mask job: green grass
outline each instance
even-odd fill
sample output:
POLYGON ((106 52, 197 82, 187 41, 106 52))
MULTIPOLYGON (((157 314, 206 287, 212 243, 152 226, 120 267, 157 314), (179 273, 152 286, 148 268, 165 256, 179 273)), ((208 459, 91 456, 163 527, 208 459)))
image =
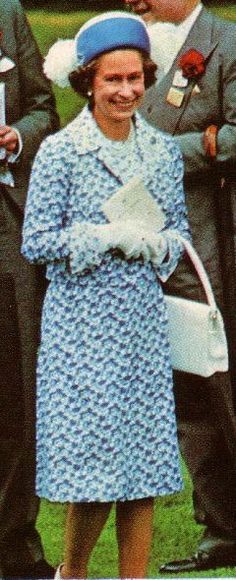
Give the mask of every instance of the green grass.
MULTIPOLYGON (((158 570, 158 565, 170 559, 184 557, 194 552, 202 533, 202 528, 195 523, 192 516, 191 483, 190 479, 184 467, 185 488, 183 492, 175 496, 157 500, 155 508, 153 546, 150 564, 149 577, 155 578, 160 577, 158 570)), ((84 11, 66 13, 62 12, 50 12, 46 10, 30 10, 28 16, 42 53, 45 54, 52 43, 59 38, 66 38, 73 37, 80 27, 93 13, 84 11)), ((46 554, 49 561, 54 565, 58 564, 63 559, 63 539, 66 507, 64 506, 43 501, 38 520, 38 528, 42 536, 46 554)), ((117 549, 115 533, 114 513, 113 511, 94 551, 90 567, 90 578, 114 578, 118 576, 117 559, 117 549)), ((55 94, 62 125, 64 125, 78 113, 84 102, 69 89, 61 89, 55 88, 55 94)), ((236 567, 203 573, 189 573, 187 577, 236 577, 236 567)), ((214 12, 223 17, 236 21, 236 6, 231 5, 218 8, 211 8, 214 12)))
MULTIPOLYGON (((197 543, 197 539, 201 534, 201 527, 194 524, 191 520, 191 483, 185 469, 185 486, 184 491, 177 495, 156 500, 155 510, 153 547, 150 565, 150 577, 158 577, 158 565, 166 560, 176 555, 184 557, 189 549, 194 548, 197 543), (187 538, 187 547, 186 541, 180 541, 185 535, 187 538), (192 528, 188 527, 191 522, 192 528)), ((38 528, 41 534, 45 546, 47 557, 54 565, 63 559, 63 532, 65 521, 65 517, 66 507, 59 504, 52 504, 46 501, 42 501, 38 524, 38 528)), ((109 577, 113 578, 118 576, 117 560, 117 549, 115 527, 115 514, 113 510, 94 551, 90 567, 90 574, 91 578, 105 578, 109 577)))
POLYGON ((235 5, 229 4, 226 3, 228 2, 224 2, 223 1, 224 5, 220 7, 218 6, 214 6, 214 3, 211 7, 212 12, 213 12, 220 17, 226 19, 234 21, 236 21, 236 3, 235 5))
MULTIPOLYGON (((191 499, 192 487, 186 468, 183 466, 185 484, 183 492, 166 498, 157 499, 155 503, 154 526, 154 533, 148 577, 153 578, 167 578, 158 572, 159 565, 171 559, 183 558, 193 553, 197 547, 203 528, 196 524, 192 516, 192 503, 191 499)), ((38 526, 45 548, 45 552, 48 559, 54 566, 63 560, 63 541, 66 507, 59 504, 52 504, 43 500, 38 520, 38 526)), ((92 556, 89 571, 89 578, 118 578, 118 560, 115 527, 115 515, 113 510, 102 533, 92 556)), ((189 573, 187 577, 203 578, 236 577, 236 568, 221 568, 216 571, 212 570, 205 572, 189 573)), ((174 578, 187 578, 184 574, 170 576, 174 578)))
MULTIPOLYGON (((88 12, 84 11, 64 13, 56 12, 51 13, 46 10, 32 10, 28 12, 29 20, 33 30, 36 39, 43 55, 45 55, 50 47, 56 40, 66 38, 73 38, 81 26, 88 18, 88 17, 97 14, 94 12, 88 12)), ((85 101, 77 95, 69 88, 62 89, 55 86, 53 88, 55 93, 58 112, 60 116, 62 127, 77 115, 85 101)))

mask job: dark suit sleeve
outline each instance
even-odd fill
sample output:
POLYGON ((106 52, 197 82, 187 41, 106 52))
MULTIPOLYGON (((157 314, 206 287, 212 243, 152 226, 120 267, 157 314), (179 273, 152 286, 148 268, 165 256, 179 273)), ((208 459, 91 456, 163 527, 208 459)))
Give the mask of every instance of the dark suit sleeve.
MULTIPOLYGON (((212 119, 212 123, 216 123, 219 127, 217 139, 217 152, 216 163, 226 167, 235 165, 236 159, 236 26, 228 28, 226 24, 225 29, 225 40, 220 43, 219 48, 218 73, 215 79, 219 86, 219 101, 221 112, 221 119, 212 119)), ((184 158, 185 166, 185 173, 189 174, 201 171, 212 169, 212 161, 206 157, 203 145, 203 136, 204 132, 190 131, 175 137, 181 149, 184 158)), ((210 94, 208 98, 210 101, 210 94)))
POLYGON ((35 155, 41 142, 46 135, 56 130, 59 126, 59 122, 55 107, 55 100, 51 90, 50 84, 45 77, 42 70, 42 59, 22 8, 20 4, 16 2, 15 18, 14 25, 15 29, 17 52, 17 61, 20 89, 20 101, 21 113, 19 118, 13 124, 20 132, 22 137, 23 145, 22 155, 25 161, 29 162, 35 155))

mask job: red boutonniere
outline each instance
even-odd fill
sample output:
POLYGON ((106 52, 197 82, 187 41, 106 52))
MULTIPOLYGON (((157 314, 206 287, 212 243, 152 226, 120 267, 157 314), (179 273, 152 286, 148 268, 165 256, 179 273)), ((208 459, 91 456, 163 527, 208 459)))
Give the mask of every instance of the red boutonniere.
POLYGON ((194 49, 191 49, 184 53, 181 57, 178 64, 182 71, 183 76, 188 79, 195 79, 202 75, 205 71, 205 60, 203 55, 198 51, 194 49))

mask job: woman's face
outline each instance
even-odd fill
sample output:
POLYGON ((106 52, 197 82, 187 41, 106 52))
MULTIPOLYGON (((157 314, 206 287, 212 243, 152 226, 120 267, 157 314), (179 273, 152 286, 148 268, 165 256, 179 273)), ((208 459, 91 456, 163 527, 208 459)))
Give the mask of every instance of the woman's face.
POLYGON ((128 124, 134 112, 140 104, 145 91, 143 65, 141 54, 136 50, 130 49, 124 50, 116 50, 101 56, 99 62, 98 68, 95 74, 93 85, 93 89, 94 105, 93 114, 100 128, 107 134, 107 127, 120 123, 128 124))

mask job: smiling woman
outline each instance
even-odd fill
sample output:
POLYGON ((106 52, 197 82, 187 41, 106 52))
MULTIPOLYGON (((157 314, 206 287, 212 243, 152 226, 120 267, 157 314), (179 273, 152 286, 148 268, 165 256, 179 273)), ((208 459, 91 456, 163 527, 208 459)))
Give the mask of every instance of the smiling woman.
POLYGON ((94 58, 88 65, 83 67, 78 71, 72 72, 69 76, 70 82, 75 91, 89 99, 90 106, 93 110, 93 115, 104 134, 113 139, 122 139, 127 137, 130 127, 130 119, 137 108, 141 103, 145 90, 149 86, 155 81, 155 74, 156 66, 147 54, 133 49, 121 49, 94 58), (123 124, 116 122, 123 121, 123 124))
POLYGON ((126 139, 130 131, 130 118, 136 109, 141 103, 142 98, 144 94, 144 76, 142 59, 140 54, 133 50, 120 50, 100 56, 100 61, 93 85, 94 99, 93 115, 99 127, 107 137, 118 139, 126 139))
POLYGON ((47 264, 47 274, 50 281, 44 302, 41 343, 38 362, 37 409, 37 494, 50 500, 69 503, 65 539, 65 562, 57 569, 56 578, 86 578, 88 561, 113 504, 115 502, 120 574, 122 578, 142 578, 146 577, 152 535, 153 497, 172 494, 182 488, 175 418, 166 308, 160 280, 166 280, 176 267, 182 251, 178 233, 188 237, 182 180, 182 160, 174 141, 146 124, 136 111, 147 86, 155 79, 155 66, 150 59, 150 46, 146 27, 140 18, 124 12, 112 12, 92 19, 81 28, 75 39, 57 42, 49 52, 45 65, 45 73, 62 86, 72 83, 78 93, 87 94, 88 103, 74 121, 43 144, 34 163, 23 231, 23 253, 30 262, 47 264), (149 223, 145 214, 138 218, 131 215, 108 222, 104 204, 118 192, 135 195, 132 184, 137 173, 140 177, 139 188, 145 199, 150 198, 163 217, 162 223, 149 223))

